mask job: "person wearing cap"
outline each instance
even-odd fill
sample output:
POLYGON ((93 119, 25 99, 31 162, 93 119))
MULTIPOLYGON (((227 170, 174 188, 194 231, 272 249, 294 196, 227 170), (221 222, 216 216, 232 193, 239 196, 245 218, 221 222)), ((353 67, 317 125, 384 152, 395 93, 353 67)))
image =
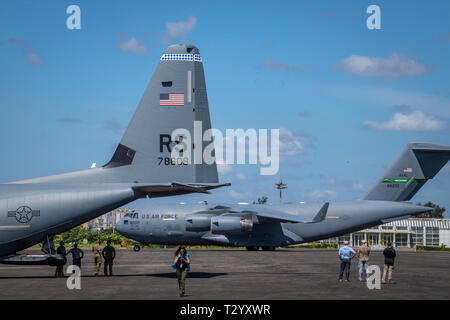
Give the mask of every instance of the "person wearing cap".
POLYGON ((363 240, 361 241, 362 245, 358 250, 358 256, 359 260, 358 264, 359 270, 359 281, 363 281, 363 272, 365 272, 365 276, 364 281, 367 281, 368 275, 368 263, 370 252, 370 247, 366 245, 366 242, 367 241, 363 240))
POLYGON ((339 282, 342 282, 343 276, 344 270, 345 272, 346 278, 346 282, 348 282, 350 273, 351 260, 356 254, 355 250, 348 246, 349 242, 348 241, 344 241, 344 246, 339 249, 338 255, 341 261, 340 268, 339 278, 339 282))
POLYGON ((180 246, 175 253, 174 263, 172 266, 172 268, 176 269, 177 279, 178 277, 179 291, 180 297, 183 297, 185 294, 185 279, 187 275, 188 271, 190 271, 190 262, 191 264, 190 256, 187 252, 185 247, 184 246, 180 246))

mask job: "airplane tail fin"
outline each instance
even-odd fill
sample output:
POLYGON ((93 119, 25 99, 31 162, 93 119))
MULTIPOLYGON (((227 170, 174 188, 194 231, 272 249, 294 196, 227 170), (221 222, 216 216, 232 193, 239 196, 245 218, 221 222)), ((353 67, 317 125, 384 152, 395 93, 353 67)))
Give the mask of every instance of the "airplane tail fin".
POLYGON ((377 181, 363 199, 366 200, 407 201, 410 200, 427 181, 428 179, 432 179, 450 159, 450 146, 441 144, 415 142, 407 145, 397 160, 388 168, 379 181, 377 181))
POLYGON ((124 172, 123 178, 141 182, 145 181, 160 182, 168 181, 214 183, 218 182, 218 178, 216 164, 193 164, 193 157, 190 165, 186 158, 172 158, 171 153, 175 143, 170 136, 175 129, 184 129, 189 131, 193 145, 192 154, 197 147, 204 151, 206 143, 202 142, 202 146, 194 144, 194 120, 198 125, 201 121, 201 128, 197 125, 196 129, 202 137, 205 131, 211 128, 209 109, 203 65, 198 48, 191 45, 171 45, 166 49, 152 78, 127 129, 110 162, 102 168, 114 168, 118 171, 124 172))
POLYGON ((165 183, 175 181, 179 183, 200 183, 213 184, 218 182, 218 175, 215 160, 214 150, 212 141, 203 141, 204 134, 211 126, 209 109, 203 65, 199 50, 194 45, 170 45, 165 51, 160 60, 155 72, 148 85, 134 115, 110 161, 102 167, 34 179, 24 180, 15 183, 165 183), (175 145, 184 141, 184 135, 177 139, 171 137, 175 129, 180 129, 190 133, 192 144, 191 155, 198 151, 207 149, 213 161, 209 160, 209 165, 201 157, 200 162, 194 162, 193 155, 189 160, 182 152, 178 158, 171 155, 175 145), (195 139, 197 135, 201 140, 195 139))

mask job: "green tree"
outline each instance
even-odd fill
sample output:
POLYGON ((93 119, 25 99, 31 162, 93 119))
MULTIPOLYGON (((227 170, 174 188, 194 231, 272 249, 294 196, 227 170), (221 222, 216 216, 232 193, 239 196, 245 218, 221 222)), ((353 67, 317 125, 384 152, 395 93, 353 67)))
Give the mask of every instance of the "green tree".
POLYGON ((253 201, 253 204, 263 204, 267 203, 268 197, 264 196, 263 196, 260 198, 258 197, 257 201, 253 201))
MULTIPOLYGON (((426 202, 428 203, 423 204, 423 206, 433 208, 434 210, 430 212, 424 213, 421 214, 416 217, 419 218, 439 218, 441 219, 445 217, 443 215, 446 210, 443 206, 442 209, 440 206, 435 204, 431 202, 426 202)), ((420 202, 416 205, 422 205, 420 202)))

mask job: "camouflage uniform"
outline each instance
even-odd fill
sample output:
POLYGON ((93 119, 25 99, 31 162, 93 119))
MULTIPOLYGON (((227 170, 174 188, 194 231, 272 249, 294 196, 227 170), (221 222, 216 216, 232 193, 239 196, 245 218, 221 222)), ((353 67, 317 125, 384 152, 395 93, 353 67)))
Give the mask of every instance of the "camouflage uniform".
POLYGON ((94 270, 94 274, 96 277, 99 273, 100 268, 101 264, 101 249, 100 244, 96 243, 92 249, 92 250, 94 254, 94 263, 95 265, 94 270))

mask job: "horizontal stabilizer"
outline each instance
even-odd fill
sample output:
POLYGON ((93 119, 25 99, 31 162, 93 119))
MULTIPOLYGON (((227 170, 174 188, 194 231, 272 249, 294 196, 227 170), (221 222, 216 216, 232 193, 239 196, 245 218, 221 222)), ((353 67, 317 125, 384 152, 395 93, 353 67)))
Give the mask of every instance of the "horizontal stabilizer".
POLYGON ((185 184, 177 182, 173 182, 166 184, 138 184, 132 187, 135 191, 142 192, 142 196, 148 196, 151 198, 171 196, 194 193, 204 193, 208 194, 210 190, 226 186, 230 186, 230 183, 218 184, 185 184))
POLYGON ((26 265, 44 265, 55 266, 64 264, 64 259, 59 255, 21 255, 15 254, 17 255, 11 255, 3 257, 0 257, 0 264, 26 265))

